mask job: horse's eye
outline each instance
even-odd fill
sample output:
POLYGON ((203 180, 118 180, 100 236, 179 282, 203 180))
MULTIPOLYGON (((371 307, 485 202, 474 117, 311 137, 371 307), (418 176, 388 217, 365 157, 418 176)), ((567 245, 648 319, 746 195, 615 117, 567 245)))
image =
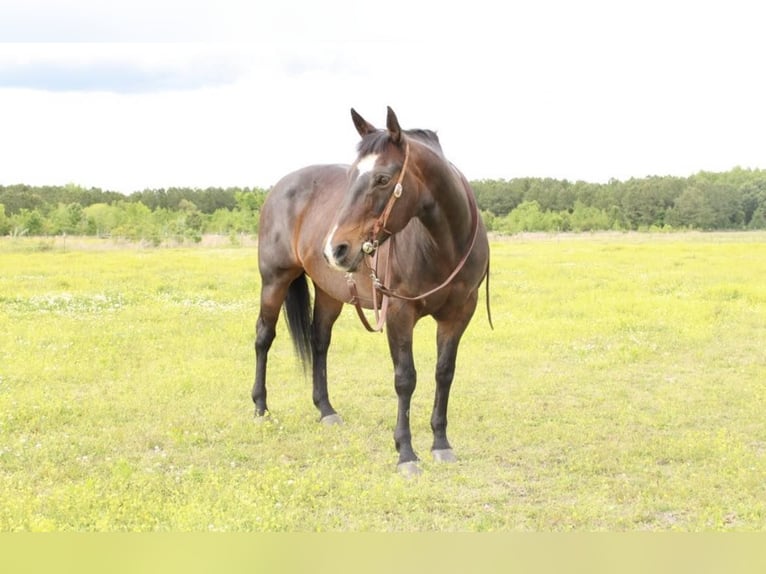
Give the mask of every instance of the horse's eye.
POLYGON ((374 177, 374 182, 376 186, 383 186, 389 183, 390 179, 391 178, 387 175, 383 174, 379 174, 374 177))

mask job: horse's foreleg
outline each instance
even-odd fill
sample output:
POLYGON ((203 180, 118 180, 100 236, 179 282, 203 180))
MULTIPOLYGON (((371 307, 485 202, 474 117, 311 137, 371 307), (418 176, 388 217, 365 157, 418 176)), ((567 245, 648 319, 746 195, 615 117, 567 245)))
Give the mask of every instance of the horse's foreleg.
POLYGON ((342 420, 330 403, 327 382, 327 355, 331 340, 332 328, 342 309, 342 302, 336 301, 315 285, 315 298, 313 319, 312 323, 313 401, 320 413, 320 421, 326 424, 341 424, 342 420))
POLYGON ((395 378, 395 389, 398 399, 398 405, 396 425, 394 433, 395 446, 399 454, 398 468, 401 473, 407 475, 417 474, 420 472, 417 464, 418 458, 413 448, 410 424, 410 409, 411 399, 416 387, 417 377, 412 348, 413 320, 402 326, 398 321, 392 321, 390 314, 387 326, 387 333, 390 352, 394 364, 395 378))
POLYGON ((471 303, 460 308, 458 312, 447 319, 438 320, 437 337, 437 361, 435 375, 436 384, 434 402, 431 420, 431 426, 433 433, 432 455, 436 461, 447 462, 454 462, 456 458, 447 437, 447 416, 449 397, 454 376, 459 342, 470 320, 476 303, 474 298, 471 303))
POLYGON ((454 376, 458 341, 451 337, 442 336, 442 330, 439 328, 438 345, 438 354, 435 377, 436 383, 433 409, 431 420, 431 426, 433 434, 432 454, 435 460, 448 462, 455 461, 455 456, 447 437, 447 414, 450 390, 454 376))

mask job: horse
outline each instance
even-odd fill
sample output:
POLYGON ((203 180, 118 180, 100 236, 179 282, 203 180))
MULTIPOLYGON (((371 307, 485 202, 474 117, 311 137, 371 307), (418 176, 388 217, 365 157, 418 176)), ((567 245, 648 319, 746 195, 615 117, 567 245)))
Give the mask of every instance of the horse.
POLYGON ((403 130, 393 109, 387 108, 386 129, 378 129, 351 108, 351 116, 360 138, 356 160, 350 165, 313 165, 288 174, 274 185, 261 209, 258 239, 258 263, 261 280, 260 304, 255 337, 255 381, 251 392, 257 421, 268 414, 266 381, 267 359, 282 306, 295 349, 307 371, 311 366, 314 403, 324 424, 341 424, 343 420, 330 403, 327 381, 327 357, 333 325, 346 304, 352 304, 369 330, 385 330, 394 370, 394 385, 399 403, 393 438, 398 455, 397 470, 408 477, 422 472, 413 446, 410 425, 410 402, 418 380, 413 355, 413 330, 419 319, 430 315, 437 323, 437 351, 435 396, 431 419, 433 460, 453 463, 457 458, 447 437, 447 408, 460 340, 475 312, 482 282, 487 278, 487 311, 489 315, 489 244, 472 189, 464 175, 446 159, 436 132, 422 129, 403 130), (364 317, 371 309, 376 316, 375 326, 364 317), (313 284, 313 310, 308 280, 313 284))

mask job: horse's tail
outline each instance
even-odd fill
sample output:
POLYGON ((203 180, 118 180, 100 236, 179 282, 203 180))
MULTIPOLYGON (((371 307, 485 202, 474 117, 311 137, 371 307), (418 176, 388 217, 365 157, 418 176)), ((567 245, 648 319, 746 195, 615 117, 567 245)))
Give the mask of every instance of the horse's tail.
POLYGON ((312 364, 311 322, 312 308, 306 274, 302 274, 290 284, 284 304, 284 311, 290 333, 296 353, 301 360, 305 370, 312 364))

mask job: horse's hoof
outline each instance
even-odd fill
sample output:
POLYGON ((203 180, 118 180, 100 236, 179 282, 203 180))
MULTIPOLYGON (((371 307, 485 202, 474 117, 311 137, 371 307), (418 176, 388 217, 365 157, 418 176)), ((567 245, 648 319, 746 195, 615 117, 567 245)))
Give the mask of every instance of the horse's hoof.
POLYGON ((422 470, 419 465, 417 461, 407 461, 409 462, 398 463, 397 468, 399 474, 406 478, 414 478, 422 474, 422 470))
POLYGON ((343 420, 341 416, 336 413, 331 414, 321 418, 320 421, 323 425, 328 426, 343 425, 343 420))
POLYGON ((259 414, 257 413, 255 414, 253 419, 256 424, 263 424, 272 420, 269 411, 265 411, 267 412, 259 414))
POLYGON ((457 461, 457 458, 452 449, 448 448, 449 449, 437 449, 432 451, 432 455, 435 462, 443 462, 452 463, 457 461))

